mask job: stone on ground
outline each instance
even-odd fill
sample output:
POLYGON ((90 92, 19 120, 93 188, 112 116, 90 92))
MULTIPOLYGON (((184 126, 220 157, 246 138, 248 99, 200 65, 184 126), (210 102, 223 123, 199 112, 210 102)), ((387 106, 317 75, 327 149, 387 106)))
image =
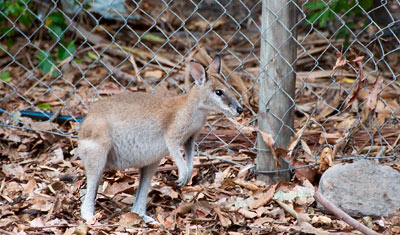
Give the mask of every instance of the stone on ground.
MULTIPOLYGON (((355 217, 370 216, 385 216, 397 209, 400 208, 400 173, 389 166, 384 166, 373 161, 369 160, 360 160, 349 164, 338 164, 328 169, 322 176, 319 185, 319 192, 324 195, 327 199, 350 215, 355 217)), ((318 207, 323 208, 319 204, 318 207)))

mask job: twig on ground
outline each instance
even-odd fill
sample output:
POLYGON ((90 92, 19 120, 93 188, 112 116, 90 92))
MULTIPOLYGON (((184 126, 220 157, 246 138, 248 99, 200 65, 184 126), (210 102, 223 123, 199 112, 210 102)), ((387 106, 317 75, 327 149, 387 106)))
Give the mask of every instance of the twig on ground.
POLYGON ((322 194, 317 191, 315 191, 314 196, 315 199, 328 210, 331 212, 340 219, 342 220, 354 228, 365 234, 372 235, 378 235, 380 234, 376 232, 367 227, 356 220, 332 203, 325 198, 322 194))
POLYGON ((333 234, 324 230, 320 228, 316 228, 312 225, 309 223, 309 219, 308 216, 300 213, 298 213, 291 207, 280 200, 273 200, 276 202, 286 211, 295 218, 296 218, 297 222, 299 228, 297 230, 301 231, 301 232, 313 234, 324 235, 326 235, 333 234))

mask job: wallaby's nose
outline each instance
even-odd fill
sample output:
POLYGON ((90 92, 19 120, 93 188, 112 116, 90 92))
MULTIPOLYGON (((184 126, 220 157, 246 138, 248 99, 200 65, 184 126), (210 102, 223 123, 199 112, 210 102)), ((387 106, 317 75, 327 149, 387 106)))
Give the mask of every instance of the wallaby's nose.
POLYGON ((244 111, 242 107, 238 106, 237 108, 237 112, 239 115, 244 111))

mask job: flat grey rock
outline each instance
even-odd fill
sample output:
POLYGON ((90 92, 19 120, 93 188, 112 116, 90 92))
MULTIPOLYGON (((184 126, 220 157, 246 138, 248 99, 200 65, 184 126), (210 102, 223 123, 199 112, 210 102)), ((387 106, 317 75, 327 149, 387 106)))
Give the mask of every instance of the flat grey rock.
MULTIPOLYGON (((384 166, 369 160, 360 160, 349 164, 338 164, 328 169, 321 177, 319 185, 319 192, 327 198, 327 199, 353 217, 370 216, 385 216, 397 209, 400 208, 400 173, 389 166, 384 166)), ((323 208, 320 204, 319 208, 323 208)))

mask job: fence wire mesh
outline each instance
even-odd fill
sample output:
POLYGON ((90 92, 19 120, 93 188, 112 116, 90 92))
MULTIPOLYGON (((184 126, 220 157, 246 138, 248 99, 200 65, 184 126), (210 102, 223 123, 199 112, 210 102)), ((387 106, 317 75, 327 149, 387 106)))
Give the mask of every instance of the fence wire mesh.
MULTIPOLYGON (((245 114, 237 119, 226 119, 220 115, 211 115, 198 140, 199 152, 206 156, 217 155, 229 158, 229 153, 233 152, 254 158, 257 151, 255 128, 262 115, 258 114, 260 81, 264 76, 271 80, 267 70, 261 69, 260 44, 267 31, 262 30, 262 7, 268 8, 268 1, 213 0, 195 1, 134 1, 114 0, 76 1, 72 0, 50 1, 11 0, 0 2, 0 99, 1 125, 5 127, 21 128, 63 136, 77 137, 80 123, 94 101, 102 97, 126 91, 131 92, 141 91, 162 93, 167 96, 181 94, 193 84, 185 65, 191 57, 207 66, 214 54, 221 54, 224 61, 223 74, 246 108, 245 114)), ((290 128, 293 135, 293 156, 307 164, 314 164, 329 153, 338 159, 361 158, 395 158, 399 154, 400 100, 399 66, 400 56, 400 1, 365 1, 321 0, 317 1, 287 1, 287 6, 295 6, 296 12, 296 23, 293 28, 286 28, 291 37, 281 42, 266 42, 274 47, 277 57, 290 38, 297 46, 297 56, 293 62, 287 61, 296 77, 296 92, 292 99, 295 117, 294 126, 290 128)), ((277 83, 276 93, 282 92, 282 84, 277 83)), ((281 19, 277 16, 272 24, 279 24, 281 19)), ((259 101, 268 105, 269 100, 259 101)), ((281 119, 282 127, 286 124, 281 119)))

